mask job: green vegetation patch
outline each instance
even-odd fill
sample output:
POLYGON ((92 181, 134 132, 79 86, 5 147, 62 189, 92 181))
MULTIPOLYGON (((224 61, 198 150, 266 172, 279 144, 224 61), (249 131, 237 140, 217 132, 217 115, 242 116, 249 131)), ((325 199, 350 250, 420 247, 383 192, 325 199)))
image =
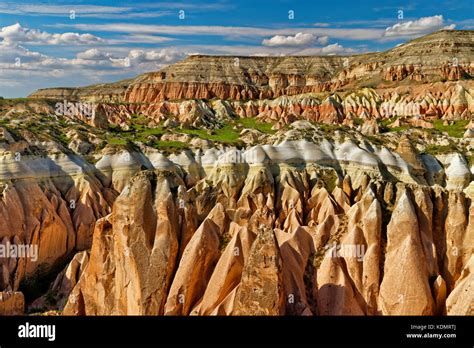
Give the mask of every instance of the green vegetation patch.
POLYGON ((413 126, 403 125, 405 126, 395 127, 389 128, 389 131, 394 132, 405 132, 410 129, 414 127, 413 126))
POLYGON ((189 146, 178 141, 176 142, 160 141, 151 143, 149 137, 154 136, 159 137, 164 134, 186 134, 215 142, 238 146, 241 142, 240 137, 241 127, 251 129, 255 129, 265 134, 273 134, 277 132, 271 129, 272 123, 261 122, 254 118, 243 118, 239 119, 235 122, 225 124, 220 128, 212 130, 202 129, 190 127, 177 127, 170 130, 165 128, 162 124, 153 128, 147 128, 148 120, 144 115, 133 115, 129 124, 130 130, 122 130, 119 126, 113 125, 109 125, 109 136, 106 138, 108 143, 114 145, 124 145, 130 142, 139 142, 146 143, 156 148, 162 149, 165 148, 186 148, 189 146))
POLYGON ((144 125, 140 124, 132 124, 131 129, 129 130, 121 130, 120 126, 114 125, 109 125, 109 132, 112 133, 107 139, 109 144, 116 145, 124 145, 130 142, 138 142, 147 143, 150 136, 160 136, 167 131, 160 126, 153 128, 149 128, 144 125))
POLYGON ((465 128, 469 122, 469 120, 458 120, 453 122, 453 124, 449 125, 443 125, 444 120, 435 120, 433 123, 436 130, 440 131, 441 132, 447 132, 449 136, 453 137, 462 138, 466 130, 465 128))
POLYGON ((393 128, 390 128, 389 125, 396 121, 398 117, 396 116, 393 117, 379 121, 379 128, 381 133, 393 131, 393 128))
POLYGON ((14 105, 18 103, 22 103, 30 101, 40 101, 40 99, 26 98, 0 98, 0 104, 14 105))
POLYGON ((266 134, 274 134, 277 132, 274 130, 272 130, 272 123, 262 122, 259 121, 254 117, 250 118, 240 118, 237 122, 243 126, 245 128, 254 129, 266 134))
POLYGON ((240 131, 235 129, 231 124, 227 124, 220 128, 215 130, 209 131, 202 129, 185 129, 187 128, 178 129, 177 132, 185 134, 194 135, 200 138, 209 140, 217 142, 225 143, 234 144, 239 142, 240 131))
POLYGON ((128 142, 127 139, 122 138, 118 137, 109 137, 108 139, 108 143, 112 145, 127 145, 128 142))

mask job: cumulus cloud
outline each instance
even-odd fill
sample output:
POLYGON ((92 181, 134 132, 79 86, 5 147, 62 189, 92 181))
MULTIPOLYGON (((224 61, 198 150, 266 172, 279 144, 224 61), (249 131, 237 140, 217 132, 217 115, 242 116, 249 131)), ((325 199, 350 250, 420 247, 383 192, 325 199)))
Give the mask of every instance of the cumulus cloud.
POLYGON ((444 29, 455 29, 455 24, 446 25, 445 21, 442 15, 434 15, 436 16, 418 18, 419 19, 396 24, 392 26, 386 28, 383 36, 386 38, 395 38, 417 36, 429 33, 437 30, 444 29))
POLYGON ((157 62, 166 64, 167 63, 171 63, 183 58, 184 54, 176 49, 170 48, 165 48, 157 51, 155 50, 144 51, 146 50, 131 50, 128 56, 131 60, 138 63, 147 62, 157 62))
POLYGON ((33 70, 44 76, 48 76, 52 70, 64 70, 64 73, 78 74, 81 70, 84 75, 93 75, 127 71, 136 74, 148 71, 158 70, 166 65, 171 64, 183 58, 187 55, 185 52, 170 48, 166 48, 158 50, 142 50, 134 49, 111 53, 105 50, 94 48, 77 53, 74 58, 65 58, 48 56, 28 49, 18 45, 6 42, 0 42, 0 69, 8 69, 16 71, 27 70, 33 70))
POLYGON ((322 45, 327 44, 329 38, 326 36, 318 37, 311 33, 306 33, 298 32, 293 36, 289 36, 277 35, 269 39, 264 39, 262 42, 263 45, 268 46, 291 46, 295 47, 302 46, 309 46, 315 43, 322 44, 322 45))
POLYGON ((140 69, 140 72, 157 70, 169 64, 175 63, 177 61, 184 58, 187 54, 183 51, 172 48, 165 48, 158 50, 148 50, 134 49, 129 51, 127 55, 118 56, 107 55, 112 63, 118 66, 130 67, 140 69))
POLYGON ((322 48, 321 51, 324 54, 333 54, 346 53, 347 51, 343 46, 337 43, 336 43, 329 45, 322 48))
POLYGON ((22 27, 18 22, 16 24, 4 27, 0 29, 0 38, 3 42, 14 43, 42 44, 53 45, 65 45, 88 44, 95 44, 104 42, 104 40, 89 33, 81 34, 70 32, 53 34, 39 30, 22 27))
POLYGON ((98 49, 94 48, 95 49, 91 49, 81 52, 80 52, 75 56, 79 59, 90 60, 103 60, 110 59, 110 55, 107 53, 103 52, 98 49))

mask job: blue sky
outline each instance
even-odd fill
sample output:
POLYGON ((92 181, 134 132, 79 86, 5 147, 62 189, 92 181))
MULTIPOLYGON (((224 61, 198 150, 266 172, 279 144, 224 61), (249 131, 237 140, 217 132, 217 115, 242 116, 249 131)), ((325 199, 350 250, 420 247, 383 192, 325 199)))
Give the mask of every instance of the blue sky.
POLYGON ((114 81, 131 77, 143 72, 158 70, 191 54, 248 55, 343 55, 388 49, 408 40, 441 29, 474 29, 474 0, 442 1, 309 1, 295 0, 273 1, 264 0, 172 1, 1 1, 0 6, 0 96, 9 97, 25 96, 39 88, 61 86, 75 86, 114 81))

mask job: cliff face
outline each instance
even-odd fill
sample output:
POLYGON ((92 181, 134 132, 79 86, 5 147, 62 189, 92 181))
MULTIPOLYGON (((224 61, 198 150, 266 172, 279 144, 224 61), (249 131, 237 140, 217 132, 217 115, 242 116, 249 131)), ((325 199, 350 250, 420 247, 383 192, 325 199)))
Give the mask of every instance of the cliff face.
POLYGON ((340 89, 353 89, 361 87, 366 83, 382 88, 390 86, 390 82, 407 80, 428 83, 443 80, 459 80, 473 75, 474 69, 472 54, 474 50, 474 35, 469 31, 442 31, 407 43, 386 52, 344 57, 228 57, 192 56, 159 72, 140 76, 130 84, 124 96, 124 101, 135 102, 154 102, 163 100, 196 99, 250 100, 259 99, 273 99, 283 95, 294 95, 308 93, 333 92, 340 89))
POLYGON ((474 85, 471 80, 455 82, 440 82, 418 86, 403 86, 375 90, 371 88, 364 88, 349 92, 339 92, 322 95, 307 94, 288 96, 281 96, 274 99, 240 100, 210 100, 161 101, 141 104, 101 104, 104 114, 110 123, 123 124, 134 114, 146 115, 150 123, 157 124, 171 117, 183 125, 201 127, 218 127, 219 123, 237 118, 255 117, 264 122, 271 122, 277 128, 285 126, 296 120, 306 120, 330 124, 339 123, 354 127, 354 119, 359 118, 364 120, 389 118, 399 116, 410 118, 417 117, 417 126, 429 127, 428 123, 423 124, 423 119, 436 119, 457 120, 468 119, 474 111, 474 85))
POLYGON ((47 89, 36 92, 31 96, 55 99, 66 96, 101 101, 119 100, 123 102, 156 102, 165 100, 202 99, 242 100, 271 99, 284 95, 294 95, 307 93, 330 92, 341 89, 353 89, 362 87, 367 83, 382 88, 393 85, 393 81, 413 81, 421 83, 429 83, 444 80, 459 80, 474 75, 474 64, 472 56, 474 49, 474 36, 472 31, 452 31, 437 32, 411 41, 385 52, 351 56, 275 57, 250 57, 208 56, 196 55, 158 71, 141 75, 134 79, 112 84, 98 85, 80 89, 47 89))

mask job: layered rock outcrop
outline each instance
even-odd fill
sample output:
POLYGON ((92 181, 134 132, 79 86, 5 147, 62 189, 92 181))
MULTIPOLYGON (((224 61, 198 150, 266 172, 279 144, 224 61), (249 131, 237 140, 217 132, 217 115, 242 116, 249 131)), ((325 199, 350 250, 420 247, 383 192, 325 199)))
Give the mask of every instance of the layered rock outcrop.
POLYGON ((97 104, 96 120, 90 120, 93 125, 102 127, 108 123, 125 125, 132 115, 139 114, 146 116, 153 125, 165 121, 171 114, 183 125, 215 128, 225 119, 237 115, 241 117, 257 117, 262 120, 275 122, 277 127, 282 127, 297 119, 303 119, 326 123, 344 123, 349 125, 354 118, 366 119, 399 116, 417 117, 412 122, 415 126, 430 127, 430 119, 439 118, 452 120, 467 119, 474 113, 473 88, 474 63, 472 55, 474 48, 474 36, 472 31, 443 30, 411 41, 387 51, 353 56, 269 57, 191 56, 182 61, 155 72, 144 74, 130 80, 75 89, 43 89, 32 94, 31 98, 61 101, 79 101, 97 104))

